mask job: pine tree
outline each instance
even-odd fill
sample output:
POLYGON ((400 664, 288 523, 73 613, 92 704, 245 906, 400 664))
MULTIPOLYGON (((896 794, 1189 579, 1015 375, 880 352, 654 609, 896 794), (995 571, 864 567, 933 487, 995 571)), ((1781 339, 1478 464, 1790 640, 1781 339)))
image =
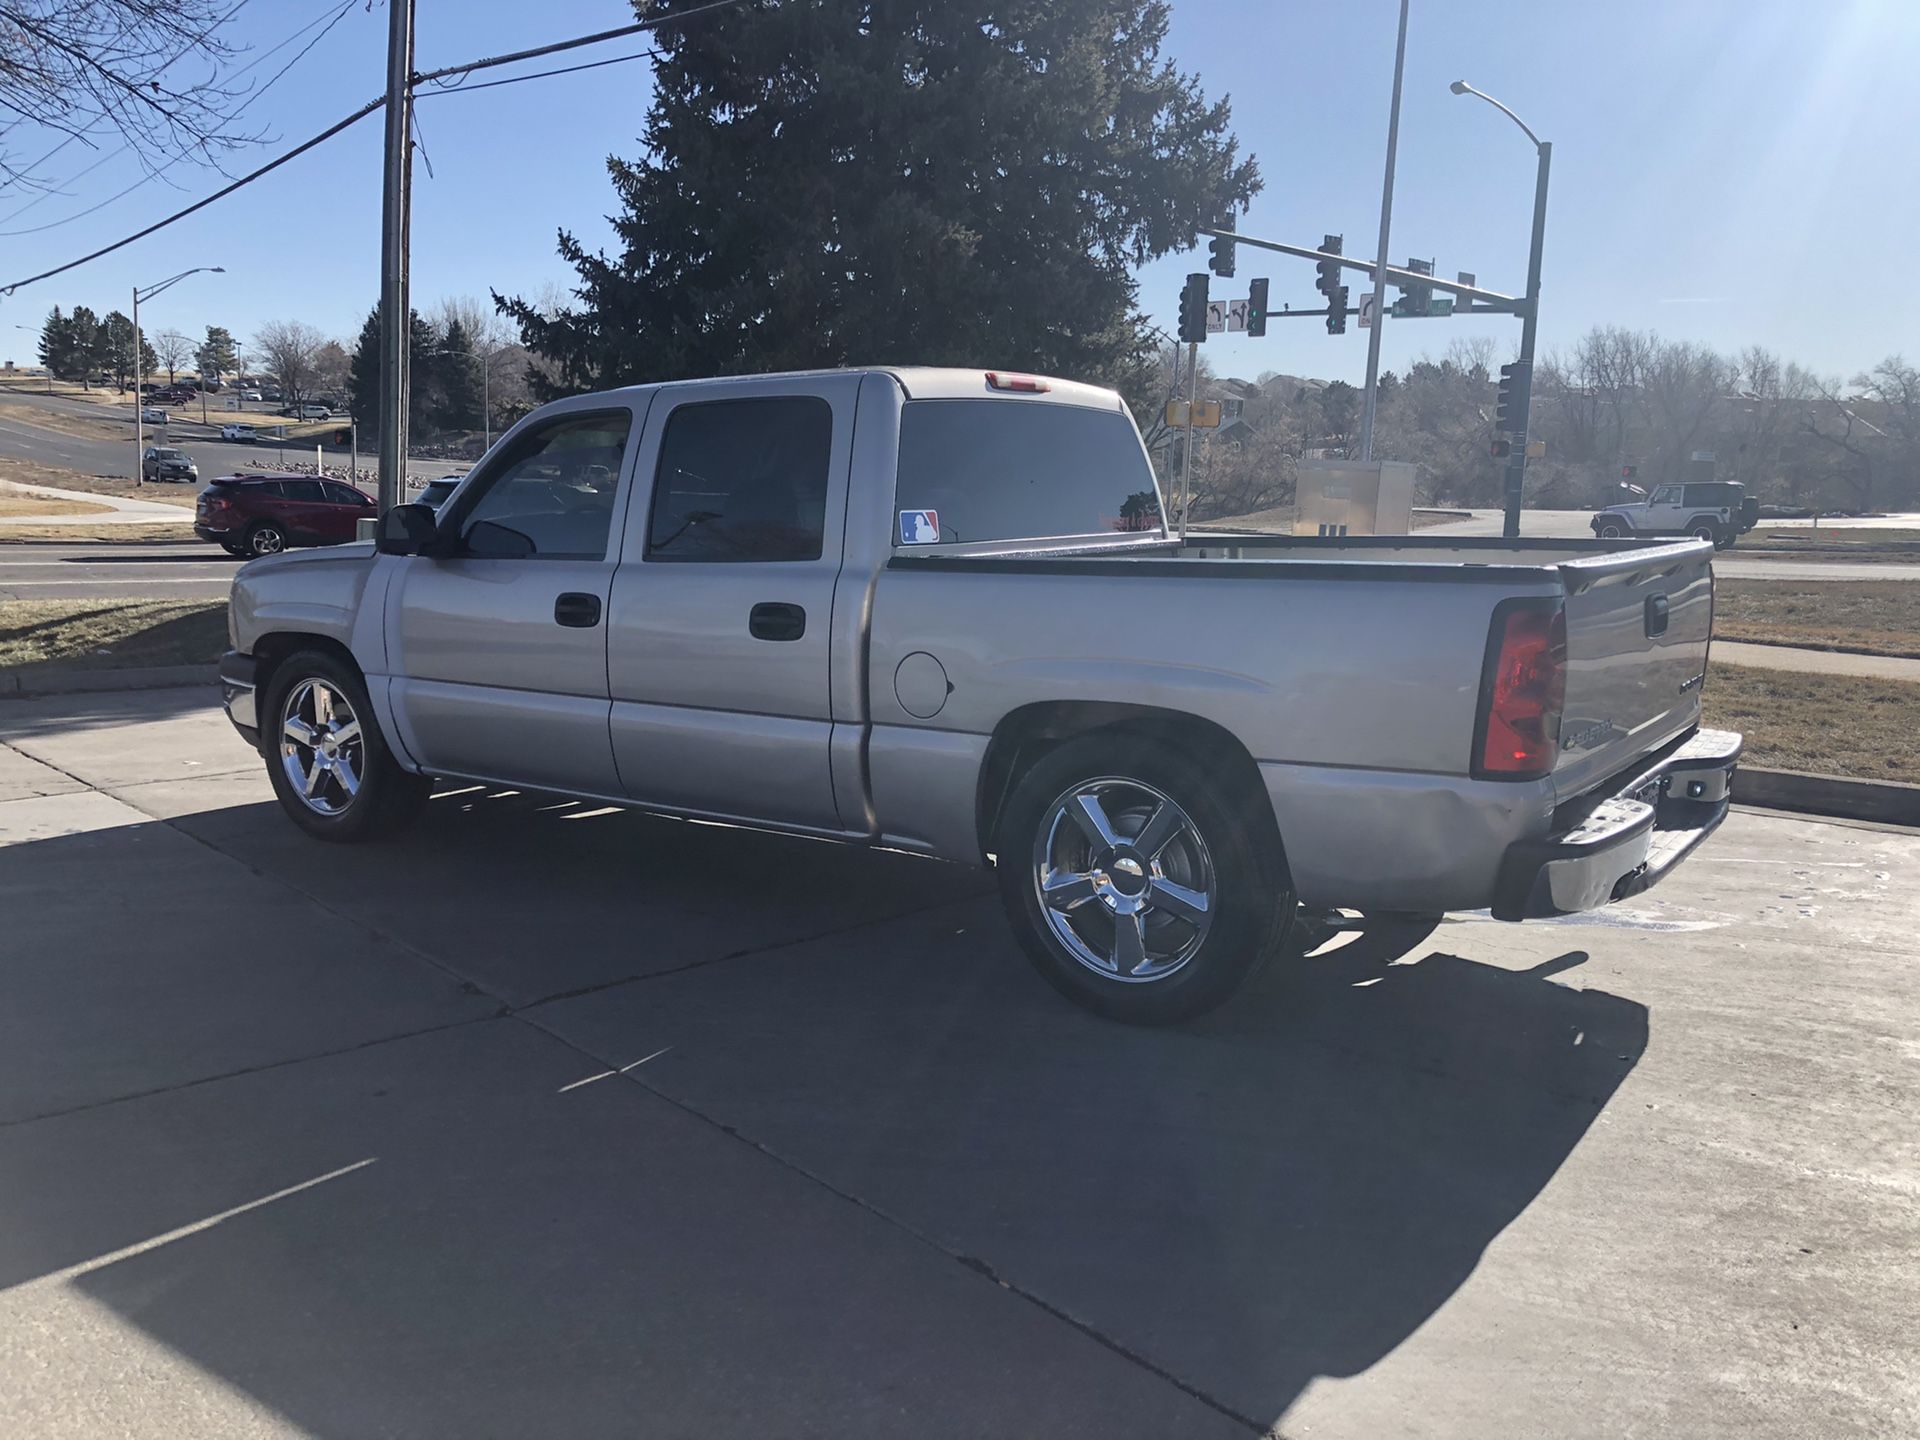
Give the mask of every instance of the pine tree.
POLYGON ((449 318, 435 354, 439 406, 432 420, 440 429, 467 430, 481 428, 482 384, 475 352, 468 331, 458 318, 449 318))
POLYGON ((90 390, 93 378, 105 368, 107 363, 103 328, 89 307, 75 306, 68 321, 72 336, 72 362, 77 369, 85 387, 90 390))
POLYGON ((196 360, 200 377, 204 381, 216 376, 238 378, 239 361, 233 337, 226 327, 208 325, 205 331, 205 340, 198 350, 196 360))
MULTIPOLYGON (((499 300, 533 350, 556 366, 559 380, 531 377, 543 394, 669 377, 858 363, 915 362, 1030 368, 1146 389, 1150 345, 1137 312, 1133 266, 1193 243, 1197 227, 1244 203, 1260 186, 1254 161, 1239 157, 1226 101, 1210 102, 1160 54, 1169 19, 1165 0, 1062 0, 1024 8, 983 1, 787 0, 776 8, 742 7, 662 30, 643 161, 608 161, 619 204, 617 253, 593 254, 562 230, 559 251, 579 272, 579 306, 547 314, 524 300, 499 300)), ((669 16, 697 0, 671 0, 635 8, 669 16)))
POLYGON ((77 378, 80 370, 72 321, 63 315, 59 307, 55 305, 44 323, 38 349, 39 359, 52 378, 67 380, 77 378))
MULTIPOLYGON (((379 383, 382 370, 380 347, 380 306, 376 303, 365 321, 354 348, 348 370, 347 384, 350 411, 354 420, 371 433, 377 431, 380 406, 379 383)), ((431 424, 437 402, 433 368, 439 341, 431 325, 416 311, 411 311, 410 358, 411 415, 431 424)))

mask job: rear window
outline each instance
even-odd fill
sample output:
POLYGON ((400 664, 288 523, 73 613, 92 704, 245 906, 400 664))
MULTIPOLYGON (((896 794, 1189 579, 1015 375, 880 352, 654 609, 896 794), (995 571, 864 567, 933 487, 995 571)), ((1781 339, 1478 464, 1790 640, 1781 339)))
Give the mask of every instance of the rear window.
POLYGON ((1051 538, 1159 530, 1161 521, 1160 498, 1151 468, 1129 417, 1121 412, 1011 399, 910 401, 903 407, 896 500, 899 512, 934 511, 939 543, 1051 538))

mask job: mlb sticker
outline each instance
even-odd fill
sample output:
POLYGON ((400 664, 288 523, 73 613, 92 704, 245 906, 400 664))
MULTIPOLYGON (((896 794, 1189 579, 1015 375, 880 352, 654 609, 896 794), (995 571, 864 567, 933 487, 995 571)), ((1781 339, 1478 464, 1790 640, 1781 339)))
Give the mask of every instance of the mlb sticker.
POLYGON ((938 514, 936 510, 904 510, 899 512, 900 543, 906 545, 937 544, 940 538, 938 514))

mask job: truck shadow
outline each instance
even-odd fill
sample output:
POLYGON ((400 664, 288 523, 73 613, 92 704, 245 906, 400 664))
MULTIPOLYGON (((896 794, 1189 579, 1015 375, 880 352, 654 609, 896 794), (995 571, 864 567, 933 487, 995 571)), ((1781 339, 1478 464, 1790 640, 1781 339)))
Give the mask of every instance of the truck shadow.
MULTIPOLYGON (((194 838, 161 824, 37 841, 0 851, 0 897, 50 896, 37 934, 70 936, 65 979, 50 965, 0 967, 0 998, 23 1077, 55 1042, 117 1077, 79 1113, 0 1127, 0 1313, 12 1288, 63 1285, 311 1433, 1011 1434, 993 1391, 1059 1388, 1088 1434, 1174 1434, 1164 1416, 1130 1422, 1048 1343, 1029 1358, 954 1318, 966 1305, 908 1285, 925 1258, 986 1273, 1093 1339, 1261 1428, 1280 1418, 1312 1379, 1366 1371, 1434 1314, 1565 1161, 1646 1047, 1647 1010, 1632 1001, 1552 980, 1585 958, 1543 941, 1539 964, 1518 970, 1472 959, 1471 929, 1447 951, 1419 929, 1364 935, 1272 970, 1223 1012, 1175 1031, 1129 1030, 1075 1011, 1033 977, 979 886, 939 867, 796 841, 621 817, 592 844, 592 820, 530 802, 516 810, 437 813, 412 840, 356 854, 281 842, 282 817, 255 803, 192 817, 194 838), (515 1001, 516 1019, 456 981, 539 965, 524 924, 611 945, 577 910, 590 892, 618 897, 634 929, 671 891, 687 935, 739 908, 742 874, 787 929, 756 928, 750 956, 708 942, 697 962, 561 998, 515 1001), (311 931, 293 955, 254 932, 225 966, 203 956, 221 937, 173 933, 197 909, 235 925, 278 910, 311 931), (62 878, 85 873, 142 876, 171 901, 123 897, 126 939, 62 878), (499 934, 455 917, 502 904, 496 856, 508 833, 533 872, 499 934), (418 936, 389 944, 375 881, 404 875, 418 936), (318 956, 365 967, 368 1016, 347 1014, 318 956), (248 1029, 273 1031, 274 1060, 222 1050, 248 1029), (823 934, 817 896, 843 894, 851 923, 823 934), (287 1029, 299 1014, 330 1016, 326 1035, 287 1029), (90 1002, 101 1018, 42 1025, 90 1002), (155 969, 187 993, 157 999, 155 969), (126 1070, 128 1048, 166 1060, 126 1070)), ((1028 1434, 1078 1430, 1038 1407, 1028 1434)))

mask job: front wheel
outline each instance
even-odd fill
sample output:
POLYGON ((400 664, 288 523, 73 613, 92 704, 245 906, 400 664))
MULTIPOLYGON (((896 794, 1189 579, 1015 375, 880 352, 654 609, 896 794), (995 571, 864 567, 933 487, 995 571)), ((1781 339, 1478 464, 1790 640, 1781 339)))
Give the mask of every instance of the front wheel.
POLYGON ((1211 771, 1142 738, 1093 736, 1067 743, 1042 759, 1017 782, 997 830, 996 863, 1002 901, 1017 937, 1040 973, 1067 997, 1097 1013, 1130 1023, 1167 1024, 1192 1018, 1223 1003, 1282 941, 1295 907, 1282 858, 1261 817, 1211 771))
POLYGON ((1617 521, 1603 521, 1597 528, 1597 535, 1601 538, 1615 539, 1624 537, 1626 533, 1625 528, 1617 521))
POLYGON ((273 672, 260 713, 263 748, 276 797, 293 821, 314 838, 339 842, 361 841, 397 830, 417 817, 431 791, 432 779, 405 771, 392 756, 375 721, 364 685, 354 667, 332 654, 310 649, 287 657, 273 672))

